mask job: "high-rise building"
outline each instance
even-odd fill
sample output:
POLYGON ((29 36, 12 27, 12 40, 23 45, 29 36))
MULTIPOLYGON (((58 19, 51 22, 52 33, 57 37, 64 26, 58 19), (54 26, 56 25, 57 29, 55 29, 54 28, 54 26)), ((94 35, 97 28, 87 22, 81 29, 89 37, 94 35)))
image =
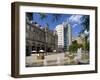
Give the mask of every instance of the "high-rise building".
POLYGON ((70 24, 66 24, 67 28, 67 40, 68 48, 72 43, 72 29, 70 24))
POLYGON ((69 23, 67 22, 63 22, 63 23, 56 26, 55 30, 57 31, 58 39, 58 48, 61 49, 65 49, 65 50, 69 48, 69 47, 72 43, 72 29, 69 23))

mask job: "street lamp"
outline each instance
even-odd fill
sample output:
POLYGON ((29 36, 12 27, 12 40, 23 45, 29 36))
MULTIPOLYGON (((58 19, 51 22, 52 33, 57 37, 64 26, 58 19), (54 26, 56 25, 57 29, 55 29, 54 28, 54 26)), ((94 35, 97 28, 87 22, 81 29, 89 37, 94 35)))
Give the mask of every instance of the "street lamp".
POLYGON ((45 50, 47 56, 47 51, 46 50, 47 50, 46 46, 47 48, 47 27, 45 27, 45 50))

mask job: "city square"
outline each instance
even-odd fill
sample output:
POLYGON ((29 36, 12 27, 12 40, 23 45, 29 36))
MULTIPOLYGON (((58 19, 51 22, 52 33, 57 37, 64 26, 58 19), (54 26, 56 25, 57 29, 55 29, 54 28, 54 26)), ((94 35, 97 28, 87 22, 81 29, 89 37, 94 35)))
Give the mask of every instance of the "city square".
MULTIPOLYGON (((49 23, 46 23, 43 28, 42 26, 44 25, 38 23, 38 22, 33 19, 33 16, 37 17, 40 16, 42 20, 46 18, 47 14, 49 16, 53 15, 55 18, 59 19, 59 16, 64 16, 64 18, 67 14, 66 15, 60 14, 55 14, 33 13, 26 13, 26 67, 31 67, 48 66, 55 66, 72 65, 89 64, 89 27, 89 23, 88 21, 86 27, 83 32, 82 29, 76 30, 77 33, 78 31, 77 36, 74 30, 74 27, 78 26, 77 25, 76 23, 72 25, 68 20, 66 21, 61 21, 61 23, 56 25, 54 28, 50 29, 49 23)), ((86 15, 67 15, 71 17, 69 19, 71 22, 71 19, 75 21, 78 21, 74 19, 77 18, 75 19, 80 19, 82 17, 87 17, 84 19, 88 20, 90 18, 86 15)), ((85 23, 85 22, 86 21, 82 22, 85 23)), ((49 18, 51 18, 50 16, 49 18)))

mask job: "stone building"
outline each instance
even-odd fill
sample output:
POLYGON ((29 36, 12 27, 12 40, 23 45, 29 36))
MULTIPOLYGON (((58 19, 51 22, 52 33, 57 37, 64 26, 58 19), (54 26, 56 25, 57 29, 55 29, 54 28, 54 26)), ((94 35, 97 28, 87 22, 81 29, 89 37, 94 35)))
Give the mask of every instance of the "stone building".
POLYGON ((30 19, 27 19, 30 17, 26 17, 26 52, 27 56, 29 53, 30 55, 32 51, 35 51, 39 53, 40 51, 41 50, 45 52, 53 52, 53 50, 56 50, 57 52, 57 45, 58 37, 56 33, 56 31, 48 30, 50 29, 46 26, 47 27, 41 27, 38 23, 34 22, 30 19))
POLYGON ((85 35, 83 34, 78 35, 80 36, 73 37, 72 41, 77 41, 77 43, 83 45, 85 41, 85 35))

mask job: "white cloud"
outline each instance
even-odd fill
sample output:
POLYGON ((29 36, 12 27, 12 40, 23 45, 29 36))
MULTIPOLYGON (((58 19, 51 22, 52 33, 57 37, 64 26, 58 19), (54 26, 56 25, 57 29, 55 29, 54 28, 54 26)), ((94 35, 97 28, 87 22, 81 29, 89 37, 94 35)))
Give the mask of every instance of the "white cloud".
POLYGON ((81 21, 82 15, 71 15, 73 16, 69 17, 69 21, 71 22, 75 22, 79 24, 81 23, 81 21))
POLYGON ((78 24, 75 24, 71 27, 75 28, 78 24))
POLYGON ((86 29, 84 32, 85 35, 88 35, 89 33, 86 29))

